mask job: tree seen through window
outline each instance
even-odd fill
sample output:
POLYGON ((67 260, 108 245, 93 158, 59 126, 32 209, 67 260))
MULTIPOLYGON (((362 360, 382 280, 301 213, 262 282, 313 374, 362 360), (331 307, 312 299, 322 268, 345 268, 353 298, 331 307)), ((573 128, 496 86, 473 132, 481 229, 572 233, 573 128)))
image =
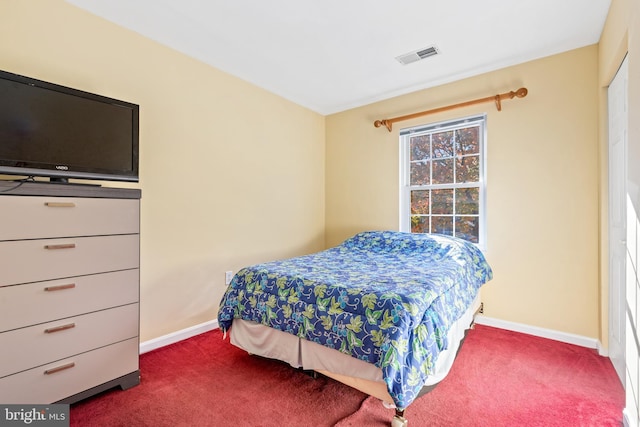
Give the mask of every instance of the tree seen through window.
POLYGON ((437 233, 456 236, 479 244, 481 239, 483 145, 485 117, 479 117, 414 129, 401 132, 401 144, 407 155, 403 157, 406 163, 402 165, 405 183, 403 187, 405 194, 400 201, 405 204, 401 210, 410 218, 405 222, 407 230, 416 233, 437 233))

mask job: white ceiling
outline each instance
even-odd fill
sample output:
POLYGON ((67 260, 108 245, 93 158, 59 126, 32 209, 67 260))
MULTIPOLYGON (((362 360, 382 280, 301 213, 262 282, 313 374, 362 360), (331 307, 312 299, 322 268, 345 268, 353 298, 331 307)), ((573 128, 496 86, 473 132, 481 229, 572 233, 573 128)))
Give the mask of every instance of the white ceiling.
POLYGON ((611 0, 287 0, 66 0, 71 3, 310 109, 322 114, 330 114, 384 99, 596 43, 598 43, 611 0), (438 47, 439 55, 407 65, 401 65, 394 57, 432 45, 438 47))

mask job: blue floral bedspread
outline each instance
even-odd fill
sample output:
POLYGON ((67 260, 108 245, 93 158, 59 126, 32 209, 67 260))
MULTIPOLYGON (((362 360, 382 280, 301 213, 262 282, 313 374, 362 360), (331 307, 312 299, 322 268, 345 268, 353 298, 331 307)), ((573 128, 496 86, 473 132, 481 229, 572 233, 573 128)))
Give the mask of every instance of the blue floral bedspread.
POLYGON ((426 379, 433 371, 438 355, 448 346, 447 331, 475 299, 480 286, 492 278, 492 271, 480 250, 474 245, 461 239, 440 235, 415 234, 389 231, 359 233, 333 248, 310 255, 260 264, 242 269, 234 277, 221 302, 218 317, 220 327, 226 331, 231 327, 234 317, 254 321, 343 352, 381 368, 387 388, 397 407, 404 409, 416 398, 426 379))

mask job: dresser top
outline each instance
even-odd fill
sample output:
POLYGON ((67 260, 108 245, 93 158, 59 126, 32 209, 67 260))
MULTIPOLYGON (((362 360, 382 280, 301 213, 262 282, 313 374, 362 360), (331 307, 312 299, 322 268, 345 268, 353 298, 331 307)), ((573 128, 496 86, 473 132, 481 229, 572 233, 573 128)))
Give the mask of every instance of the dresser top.
POLYGON ((42 182, 4 181, 0 180, 0 196, 7 195, 34 196, 67 197, 115 198, 124 199, 141 199, 141 189, 107 187, 103 187, 98 185, 69 183, 69 184, 42 182))

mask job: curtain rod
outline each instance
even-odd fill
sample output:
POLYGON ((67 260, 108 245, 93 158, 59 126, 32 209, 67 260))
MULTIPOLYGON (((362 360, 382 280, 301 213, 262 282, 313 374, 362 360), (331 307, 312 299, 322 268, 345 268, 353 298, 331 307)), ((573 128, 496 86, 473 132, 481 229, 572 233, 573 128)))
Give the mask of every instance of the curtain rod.
POLYGON ((430 114, 446 111, 453 109, 491 101, 495 102, 497 110, 501 112, 501 101, 504 99, 512 99, 515 97, 522 98, 526 96, 529 91, 525 88, 521 88, 516 91, 512 91, 496 95, 451 105, 402 116, 389 119, 377 120, 373 123, 375 127, 385 126, 391 133, 393 123, 419 117, 430 114))

